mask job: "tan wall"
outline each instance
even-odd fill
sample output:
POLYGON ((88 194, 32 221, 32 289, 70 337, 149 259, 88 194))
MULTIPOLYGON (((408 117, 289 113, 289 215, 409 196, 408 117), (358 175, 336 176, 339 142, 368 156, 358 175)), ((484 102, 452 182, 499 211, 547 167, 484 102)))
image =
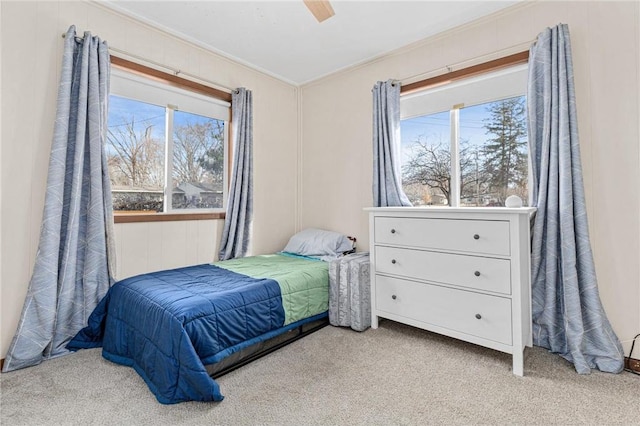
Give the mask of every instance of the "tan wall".
POLYGON ((591 235, 602 300, 609 318, 628 352, 631 338, 640 331, 640 207, 639 72, 639 13, 640 4, 636 2, 540 2, 520 5, 408 47, 361 66, 330 76, 302 87, 302 128, 300 225, 323 227, 357 235, 360 249, 367 249, 368 239, 367 218, 361 208, 372 205, 371 185, 372 161, 372 100, 371 89, 376 81, 394 78, 406 83, 444 72, 446 65, 468 66, 527 48, 543 28, 566 22, 571 30, 583 167, 591 235))
MULTIPOLYGON (((35 258, 41 221, 63 43, 62 35, 72 23, 80 34, 87 30, 107 41, 113 47, 201 77, 231 88, 243 86, 253 91, 254 109, 254 253, 272 252, 281 249, 295 230, 296 217, 297 159, 298 130, 297 125, 298 92, 296 87, 255 71, 92 3, 51 1, 31 2, 3 2, 1 6, 2 70, 2 136, 1 179, 2 213, 1 224, 0 357, 4 358, 18 322, 35 258)), ((116 232, 119 278, 145 271, 204 262, 213 260, 221 229, 221 221, 116 224, 116 232)))

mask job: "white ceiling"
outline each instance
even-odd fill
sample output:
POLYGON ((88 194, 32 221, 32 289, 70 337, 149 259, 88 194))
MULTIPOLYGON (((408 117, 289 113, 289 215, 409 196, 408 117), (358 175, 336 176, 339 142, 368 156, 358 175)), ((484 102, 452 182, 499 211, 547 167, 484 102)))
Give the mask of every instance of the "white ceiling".
POLYGON ((388 52, 512 5, 519 0, 505 1, 357 1, 335 0, 331 2, 336 15, 319 24, 301 0, 275 1, 145 1, 108 0, 106 5, 211 50, 291 83, 299 85, 354 65, 365 62, 388 52))

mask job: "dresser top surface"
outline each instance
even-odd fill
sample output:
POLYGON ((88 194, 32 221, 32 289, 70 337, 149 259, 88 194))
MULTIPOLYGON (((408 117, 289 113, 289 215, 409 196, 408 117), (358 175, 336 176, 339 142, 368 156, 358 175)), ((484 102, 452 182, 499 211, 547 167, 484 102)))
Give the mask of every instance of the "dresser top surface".
POLYGON ((372 213, 435 213, 439 214, 454 213, 458 214, 462 213, 501 214, 516 214, 529 215, 535 212, 537 208, 531 207, 510 208, 502 207, 458 207, 436 206, 430 206, 426 207, 368 207, 363 209, 366 211, 372 213))

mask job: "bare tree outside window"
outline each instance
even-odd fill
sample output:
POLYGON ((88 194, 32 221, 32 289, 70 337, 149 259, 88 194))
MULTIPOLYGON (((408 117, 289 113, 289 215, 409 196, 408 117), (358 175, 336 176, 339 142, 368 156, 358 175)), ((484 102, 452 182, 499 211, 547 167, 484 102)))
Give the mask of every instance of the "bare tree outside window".
MULTIPOLYGON (((524 97, 517 97, 461 109, 458 123, 450 123, 459 126, 460 139, 458 143, 460 166, 461 206, 504 206, 505 198, 514 193, 526 201, 527 189, 527 142, 524 97)), ((449 128, 438 128, 434 124, 437 117, 443 118, 443 112, 433 115, 403 120, 402 130, 409 129, 413 136, 403 149, 404 154, 403 168, 403 188, 414 205, 427 205, 450 204, 451 172, 451 155, 449 137, 449 128), (424 123, 424 134, 417 134, 415 128, 424 123)))
MULTIPOLYGON (((403 166, 403 184, 408 185, 419 185, 429 187, 431 194, 441 194, 444 199, 439 202, 432 199, 427 203, 411 200, 414 205, 427 204, 450 204, 451 172, 451 165, 450 144, 446 142, 429 143, 426 138, 420 137, 411 147, 412 155, 403 166)), ((461 178, 461 194, 464 196, 475 193, 479 187, 486 188, 486 175, 480 172, 478 166, 478 151, 469 145, 468 141, 461 141, 459 151, 461 178)), ((409 191, 415 193, 415 189, 409 191)))
MULTIPOLYGON (((448 143, 436 142, 438 143, 429 143, 425 137, 421 137, 417 140, 415 140, 411 148, 411 155, 409 159, 403 166, 403 184, 408 185, 416 185, 425 186, 436 191, 431 194, 436 194, 440 193, 444 199, 448 201, 450 196, 451 172, 451 168, 450 147, 448 143)), ((410 200, 416 205, 415 201, 419 200, 410 200)), ((434 204, 431 200, 430 204, 434 204)))
POLYGON ((152 211, 159 212, 163 210, 164 165, 165 144, 164 139, 165 117, 165 108, 158 106, 111 95, 108 123, 107 142, 105 148, 111 182, 113 206, 115 211, 152 211))
POLYGON ((224 122, 217 120, 184 112, 176 111, 173 140, 173 179, 174 193, 172 199, 172 206, 177 209, 190 208, 221 208, 222 204, 224 173, 224 122))
POLYGON ((108 143, 111 149, 108 155, 108 159, 112 183, 119 186, 142 187, 161 189, 164 183, 163 161, 164 151, 164 142, 153 137, 154 125, 137 124, 135 116, 131 116, 131 118, 114 128, 108 128, 108 143))
POLYGON ((169 110, 173 115, 173 134, 169 141, 166 137, 166 108, 111 95, 106 152, 112 188, 112 197, 115 211, 152 211, 161 212, 165 210, 165 171, 169 165, 171 171, 170 202, 173 209, 223 208, 224 160, 224 121, 185 112, 169 110), (165 164, 165 154, 168 143, 172 144, 173 160, 170 165, 165 164))

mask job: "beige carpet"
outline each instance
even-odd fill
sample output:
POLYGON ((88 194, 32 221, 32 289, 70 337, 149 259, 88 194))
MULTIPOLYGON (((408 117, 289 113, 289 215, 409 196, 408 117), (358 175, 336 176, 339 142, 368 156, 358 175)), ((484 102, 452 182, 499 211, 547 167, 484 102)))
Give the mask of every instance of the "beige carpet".
POLYGON ((384 320, 379 329, 360 333, 345 329, 327 327, 268 356, 218 379, 225 399, 222 403, 184 403, 173 405, 160 405, 141 379, 131 368, 115 365, 103 359, 99 350, 87 350, 46 362, 39 366, 1 375, 1 425, 113 424, 188 425, 296 425, 319 424, 326 425, 521 424, 640 424, 640 377, 629 373, 615 375, 597 372, 579 376, 568 362, 539 348, 527 349, 525 356, 525 377, 512 376, 511 356, 384 320))

